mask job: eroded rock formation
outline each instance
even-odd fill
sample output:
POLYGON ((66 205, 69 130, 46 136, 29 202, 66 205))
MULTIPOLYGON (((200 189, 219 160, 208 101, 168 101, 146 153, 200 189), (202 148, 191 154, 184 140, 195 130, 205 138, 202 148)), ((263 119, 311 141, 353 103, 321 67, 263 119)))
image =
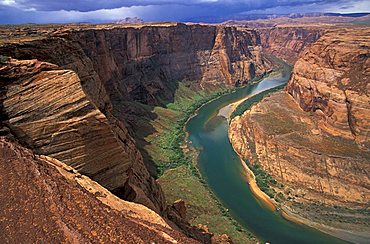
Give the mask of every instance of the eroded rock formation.
POLYGON ((311 48, 303 53, 301 58, 295 64, 292 76, 286 88, 289 94, 291 94, 303 110, 315 112, 320 120, 320 128, 326 132, 335 136, 339 136, 352 139, 366 147, 369 148, 370 118, 370 105, 369 101, 370 79, 370 64, 369 53, 370 43, 369 39, 370 31, 367 27, 363 29, 357 28, 354 30, 344 29, 331 32, 327 34, 317 42, 313 44, 311 48))
POLYGON ((369 128, 370 124, 369 73, 370 69, 369 48, 369 28, 358 28, 351 29, 337 29, 326 34, 303 53, 294 66, 293 73, 285 91, 271 95, 231 122, 229 136, 235 150, 252 164, 257 164, 279 182, 275 184, 269 183, 275 191, 275 199, 290 210, 313 221, 346 230, 353 230, 357 236, 368 236, 366 209, 370 200, 370 180, 368 176, 370 168, 369 128), (358 209, 353 212, 345 208, 358 209))
POLYGON ((142 158, 124 124, 112 118, 109 122, 106 116, 100 112, 86 96, 81 86, 79 78, 76 73, 70 70, 64 70, 55 65, 34 60, 28 60, 20 61, 12 59, 0 69, 0 75, 5 83, 2 87, 1 101, 2 105, 2 122, 14 137, 38 154, 46 155, 60 160, 73 167, 81 173, 94 179, 112 191, 123 190, 119 194, 125 199, 141 203, 159 212, 164 209, 164 201, 162 192, 144 166, 142 158))
POLYGON ((57 160, 49 157, 36 155, 31 151, 8 139, 0 136, 0 201, 1 205, 0 212, 0 223, 1 227, 0 236, 3 243, 47 242, 52 243, 58 242, 77 243, 103 242, 108 243, 148 243, 148 241, 159 243, 197 243, 192 239, 188 238, 178 231, 171 228, 157 213, 142 205, 121 200, 97 183, 85 176, 78 173, 72 168, 57 160))
POLYGON ((84 88, 100 109, 101 96, 93 93, 101 90, 101 85, 105 87, 111 101, 117 102, 123 98, 137 101, 147 104, 157 105, 165 101, 171 101, 179 82, 184 80, 193 81, 198 87, 209 88, 213 86, 234 85, 237 80, 246 81, 269 70, 272 66, 260 54, 260 43, 257 31, 247 30, 239 30, 234 27, 177 24, 173 26, 145 26, 134 28, 114 27, 98 29, 90 28, 78 30, 68 30, 50 35, 40 39, 19 43, 9 43, 0 47, 0 53, 18 59, 36 59, 59 65, 66 69, 72 69, 78 74, 84 88))
POLYGON ((260 34, 261 42, 264 52, 272 54, 283 59, 289 63, 294 64, 298 58, 300 53, 316 41, 327 31, 323 28, 317 27, 304 26, 306 27, 283 27, 263 28, 259 28, 258 31, 260 34))

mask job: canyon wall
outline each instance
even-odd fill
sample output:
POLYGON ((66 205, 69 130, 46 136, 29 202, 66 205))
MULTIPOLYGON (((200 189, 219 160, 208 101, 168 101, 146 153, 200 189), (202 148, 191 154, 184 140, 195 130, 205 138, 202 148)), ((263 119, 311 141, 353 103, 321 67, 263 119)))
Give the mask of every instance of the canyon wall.
POLYGON ((177 24, 173 26, 145 26, 138 28, 126 28, 118 27, 96 29, 92 28, 77 30, 66 30, 38 40, 16 43, 10 43, 0 47, 0 53, 19 59, 36 59, 59 65, 66 69, 72 69, 78 74, 84 88, 98 106, 100 97, 92 93, 100 88, 97 84, 101 84, 105 87, 111 101, 129 99, 152 105, 157 105, 166 102, 171 102, 179 82, 185 80, 194 81, 198 88, 209 88, 217 86, 234 85, 238 80, 243 82, 262 74, 271 68, 270 64, 262 56, 260 52, 258 33, 255 31, 239 30, 233 27, 177 24))
POLYGON ((1 62, 0 70, 1 84, 0 100, 1 118, 1 134, 15 139, 35 153, 52 157, 74 168, 80 173, 93 179, 121 198, 130 201, 143 204, 159 213, 171 217, 160 187, 148 172, 137 146, 127 119, 135 109, 126 104, 138 104, 154 106, 161 106, 173 101, 179 82, 189 81, 192 89, 214 90, 221 87, 233 86, 265 73, 271 69, 271 63, 261 55, 258 33, 254 31, 244 31, 231 27, 224 27, 176 24, 167 26, 143 26, 136 28, 114 27, 96 27, 82 26, 48 31, 37 37, 14 41, 10 39, 0 45, 1 62))
POLYGON ((301 27, 297 26, 298 27, 284 27, 262 28, 258 28, 257 30, 260 35, 261 40, 261 44, 263 48, 264 52, 272 54, 282 59, 291 64, 294 64, 299 57, 300 53, 316 41, 326 32, 325 28, 305 26, 301 27))
POLYGON ((7 132, 38 154, 45 155, 55 158, 73 167, 81 173, 94 179, 113 192, 121 189, 120 194, 122 198, 141 203, 159 212, 164 211, 165 203, 162 192, 144 166, 140 152, 135 148, 135 143, 124 124, 111 116, 110 120, 102 113, 95 106, 86 96, 81 86, 79 77, 74 71, 62 69, 56 65, 35 60, 18 60, 12 59, 0 68, 0 75, 2 79, 2 89, 0 99, 2 106, 2 123, 7 132))
POLYGON ((320 129, 332 135, 353 139, 358 143, 365 147, 369 148, 370 118, 370 109, 369 96, 370 84, 369 80, 370 74, 369 41, 370 30, 367 28, 361 29, 357 28, 356 30, 343 29, 331 32, 312 45, 310 49, 304 52, 295 65, 293 71, 292 76, 286 88, 287 92, 292 95, 297 102, 304 111, 311 111, 315 113, 319 119, 320 129))
POLYGON ((370 200, 369 177, 370 165, 369 128, 370 124, 369 73, 370 69, 369 50, 369 28, 356 27, 352 29, 336 29, 328 32, 303 53, 295 64, 292 75, 285 90, 269 96, 232 121, 229 130, 229 136, 235 150, 253 165, 258 165, 278 182, 267 181, 268 186, 274 191, 274 198, 291 211, 314 221, 347 230, 352 230, 361 236, 367 236, 368 228, 366 224, 367 214, 361 210, 367 207, 370 200), (358 210, 352 212, 345 208, 358 210))

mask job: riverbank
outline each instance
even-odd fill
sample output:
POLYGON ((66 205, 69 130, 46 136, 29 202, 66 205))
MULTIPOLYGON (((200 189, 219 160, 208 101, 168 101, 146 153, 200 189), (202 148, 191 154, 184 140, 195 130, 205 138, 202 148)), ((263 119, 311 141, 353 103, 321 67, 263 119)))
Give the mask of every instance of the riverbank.
POLYGON ((145 146, 150 157, 154 159, 160 171, 158 181, 164 191, 168 204, 172 204, 176 200, 181 199, 185 201, 187 210, 186 220, 194 226, 201 226, 206 228, 211 232, 217 234, 226 234, 232 238, 236 243, 255 243, 257 239, 254 235, 245 229, 236 222, 209 189, 206 182, 202 178, 196 166, 197 154, 193 151, 188 150, 185 146, 185 135, 184 126, 189 119, 196 114, 199 108, 224 95, 234 91, 230 89, 220 89, 212 91, 202 91, 191 89, 185 85, 180 87, 178 92, 181 96, 177 96, 174 103, 167 105, 167 108, 154 108, 157 117, 152 124, 157 131, 157 135, 152 135, 146 140, 152 143, 145 146))
MULTIPOLYGON (((255 95, 249 95, 251 96, 247 96, 220 109, 218 113, 218 116, 221 116, 225 118, 229 121, 233 112, 244 102, 253 96, 255 95)), ((277 77, 279 76, 282 69, 283 68, 275 68, 263 76, 247 84, 246 86, 248 86, 256 84, 262 80, 268 77, 270 78, 277 77)), ((261 89, 261 93, 270 89, 271 88, 267 88, 262 90, 261 89)))
POLYGON ((242 165, 246 171, 245 175, 248 181, 248 184, 254 196, 260 200, 267 207, 272 211, 279 211, 282 217, 287 220, 299 224, 306 225, 343 240, 355 243, 364 243, 368 240, 366 236, 361 237, 358 232, 357 234, 353 232, 346 230, 335 228, 325 225, 311 221, 291 212, 290 210, 283 206, 281 206, 260 189, 257 184, 255 175, 242 158, 242 156, 234 149, 238 155, 242 165))
MULTIPOLYGON (((362 235, 365 233, 356 233, 356 231, 351 231, 347 229, 342 229, 329 226, 322 223, 315 222, 311 220, 298 215, 299 214, 292 212, 287 206, 283 206, 281 202, 276 202, 276 200, 269 197, 265 194, 260 194, 262 191, 257 184, 250 184, 251 190, 255 196, 268 205, 273 204, 277 208, 281 209, 281 216, 287 220, 295 223, 300 224, 311 227, 346 241, 363 243, 367 239, 366 235, 362 235), (265 200, 267 196, 269 200, 265 200)), ((255 181, 256 177, 253 172, 244 161, 242 155, 240 155, 235 147, 235 143, 232 143, 233 149, 238 155, 242 164, 246 169, 249 173, 248 182, 251 179, 255 181)), ((231 133, 231 128, 229 127, 228 133, 229 141, 232 136, 231 133)), ((243 131, 246 131, 244 123, 243 131)), ((264 117, 263 122, 267 119, 264 117)), ((289 128, 288 132, 292 130, 289 128)), ((280 120, 276 119, 275 122, 280 120)), ((272 111, 270 109, 266 111, 272 111)), ((281 116, 285 118, 287 117, 281 116)), ((235 137, 235 130, 234 135, 235 137)), ((286 106, 283 107, 286 108, 286 106)), ((277 129, 271 129, 276 130, 277 129)))

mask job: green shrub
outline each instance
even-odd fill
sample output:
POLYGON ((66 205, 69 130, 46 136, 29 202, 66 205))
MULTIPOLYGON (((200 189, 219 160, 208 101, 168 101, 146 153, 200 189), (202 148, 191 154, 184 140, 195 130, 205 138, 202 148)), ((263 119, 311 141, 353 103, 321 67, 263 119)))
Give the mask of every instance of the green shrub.
POLYGON ((0 63, 2 63, 3 64, 8 62, 10 58, 11 57, 9 57, 5 55, 0 55, 0 63))

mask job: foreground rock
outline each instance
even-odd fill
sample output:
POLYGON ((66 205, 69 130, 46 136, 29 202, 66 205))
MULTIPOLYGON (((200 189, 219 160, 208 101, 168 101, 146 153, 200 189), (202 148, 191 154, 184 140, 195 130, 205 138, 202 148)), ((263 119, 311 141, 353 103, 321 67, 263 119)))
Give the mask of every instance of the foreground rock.
POLYGON ((368 175, 370 168, 369 128, 370 124, 369 110, 370 106, 369 91, 369 74, 370 66, 368 54, 369 46, 369 29, 359 29, 352 30, 340 30, 325 35, 301 56, 294 67, 293 73, 285 91, 271 95, 231 122, 229 136, 235 150, 253 165, 258 165, 275 179, 266 182, 272 190, 272 194, 276 201, 285 209, 309 220, 308 223, 322 229, 324 227, 313 223, 319 223, 329 227, 325 231, 336 229, 331 233, 351 241, 365 241, 369 236, 369 219, 368 204, 370 200, 370 181, 368 175))
POLYGON ((0 224, 2 228, 0 236, 3 243, 47 242, 87 243, 97 242, 114 243, 146 243, 150 242, 161 243, 197 243, 173 229, 155 212, 142 205, 121 200, 89 178, 78 173, 72 168, 57 160, 44 156, 38 156, 16 143, 0 136, 0 205, 0 224))
POLYGON ((124 124, 113 119, 109 122, 106 116, 98 110, 85 94, 81 86, 79 78, 75 72, 62 69, 55 65, 35 60, 18 61, 13 59, 0 68, 0 75, 3 79, 2 90, 0 99, 2 106, 2 125, 9 130, 8 134, 16 138, 24 145, 32 149, 35 153, 49 156, 57 159, 71 166, 83 174, 88 176, 97 181, 111 191, 120 191, 118 195, 127 200, 141 203, 159 212, 164 209, 164 199, 161 190, 145 168, 142 158, 124 124))
MULTIPOLYGON (((124 199, 141 203, 159 212, 163 212, 166 208, 163 193, 148 172, 134 140, 139 131, 133 131, 137 123, 135 105, 160 105, 173 101, 178 83, 183 80, 192 81, 191 86, 195 89, 212 89, 222 86, 233 86, 236 81, 242 82, 263 74, 271 67, 261 55, 256 31, 240 31, 233 27, 222 27, 178 24, 170 26, 137 26, 137 28, 127 28, 116 26, 82 26, 57 30, 47 29, 36 37, 30 36, 26 33, 23 40, 13 39, 12 32, 8 33, 9 37, 0 47, 1 59, 16 58, 9 61, 4 60, 0 72, 2 80, 1 106, 3 130, 7 130, 23 144, 38 153, 57 158, 97 181, 124 199)), ((17 34, 22 36, 22 30, 17 34)))

